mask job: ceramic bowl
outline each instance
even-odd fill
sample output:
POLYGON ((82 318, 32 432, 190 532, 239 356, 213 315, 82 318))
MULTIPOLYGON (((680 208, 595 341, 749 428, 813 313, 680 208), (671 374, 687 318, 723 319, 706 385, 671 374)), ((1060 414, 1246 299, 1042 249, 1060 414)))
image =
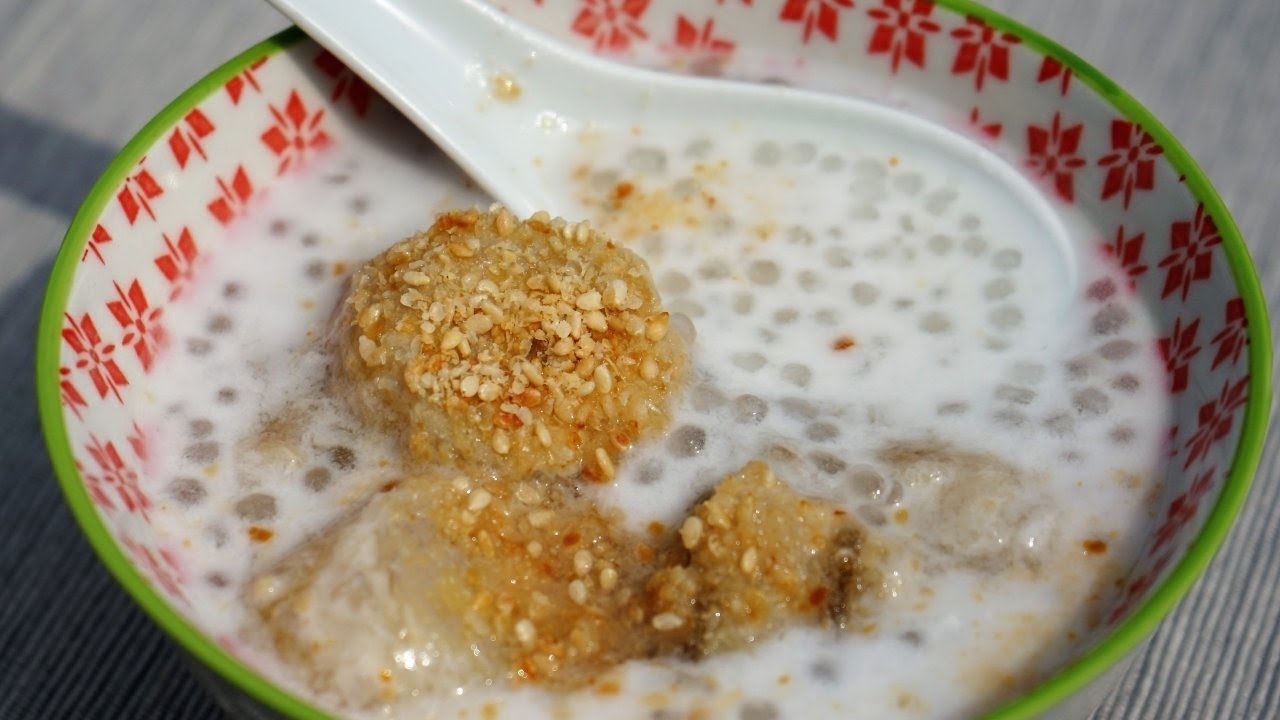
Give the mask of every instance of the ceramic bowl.
MULTIPOLYGON (((1107 633, 1091 650, 1038 686, 990 714, 990 718, 1071 717, 1088 713, 1142 642, 1187 592, 1224 539, 1245 497, 1263 442, 1269 397, 1269 348, 1263 299, 1242 238, 1217 193, 1183 147, 1148 111, 1101 73, 1038 33, 967 0, 788 0, 687 4, 669 0, 513 3, 508 10, 571 45, 657 68, 799 85, 889 104, 974 136, 1103 228, 1097 249, 1114 256, 1155 316, 1173 405, 1167 429, 1168 460, 1143 548, 1106 615, 1107 633)), ((187 650, 226 703, 247 714, 268 711, 296 718, 318 717, 319 711, 274 685, 236 658, 234 638, 206 634, 192 619, 185 547, 156 532, 153 521, 164 509, 158 479, 148 474, 146 422, 151 368, 171 343, 165 308, 193 278, 200 256, 216 252, 230 224, 252 207, 254 198, 290 181, 295 167, 321 145, 339 145, 392 111, 335 58, 293 29, 267 40, 219 67, 164 109, 121 151, 94 187, 70 226, 49 282, 38 338, 38 398, 48 446, 68 502, 101 559, 142 607, 187 650)))

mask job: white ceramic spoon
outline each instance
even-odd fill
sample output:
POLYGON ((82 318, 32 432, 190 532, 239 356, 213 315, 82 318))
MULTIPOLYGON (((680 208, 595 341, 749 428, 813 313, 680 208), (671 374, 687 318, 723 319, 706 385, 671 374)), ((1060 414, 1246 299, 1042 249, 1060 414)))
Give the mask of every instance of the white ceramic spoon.
POLYGON ((607 61, 562 45, 479 0, 269 0, 311 36, 343 60, 429 136, 483 188, 521 217, 541 209, 573 219, 582 212, 561 161, 592 152, 582 139, 587 133, 618 138, 640 131, 655 137, 743 135, 784 145, 804 140, 827 150, 872 150, 881 155, 923 153, 948 160, 958 183, 998 183, 1010 199, 1034 213, 1048 243, 1060 252, 1066 290, 1076 286, 1075 262, 1059 216, 1025 177, 988 151, 963 136, 902 112, 867 102, 784 87, 660 73, 607 61))

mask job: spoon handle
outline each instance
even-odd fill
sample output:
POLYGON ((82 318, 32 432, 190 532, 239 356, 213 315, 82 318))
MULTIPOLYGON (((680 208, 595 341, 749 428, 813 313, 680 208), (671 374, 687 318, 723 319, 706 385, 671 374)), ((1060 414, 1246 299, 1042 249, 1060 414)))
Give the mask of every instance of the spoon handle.
POLYGON ((594 74, 575 68, 559 46, 516 22, 503 12, 477 0, 269 0, 277 8, 362 77, 434 141, 482 187, 518 214, 526 215, 538 209, 556 210, 530 158, 537 155, 537 145, 543 137, 564 133, 568 124, 559 114, 594 101, 583 99, 611 93, 594 74))

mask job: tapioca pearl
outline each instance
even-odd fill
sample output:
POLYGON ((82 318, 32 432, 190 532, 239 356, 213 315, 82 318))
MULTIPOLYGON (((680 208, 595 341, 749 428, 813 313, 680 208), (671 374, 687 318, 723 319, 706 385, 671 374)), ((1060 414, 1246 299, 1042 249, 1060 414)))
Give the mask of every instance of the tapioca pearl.
POLYGON ((225 314, 219 313, 210 317, 206 325, 206 330, 212 334, 226 334, 232 329, 233 325, 232 318, 225 314))
POLYGON ((270 520, 275 518, 277 513, 277 501, 274 496, 264 493, 253 493, 238 500, 233 507, 233 511, 240 519, 251 522, 261 522, 270 520))
POLYGON ((1010 304, 1004 304, 993 309, 988 315, 988 321, 995 327, 1002 330, 1009 330, 1017 327, 1023 323, 1023 313, 1021 309, 1014 305, 1010 304))
POLYGON ((808 386, 812 377, 812 372, 809 367, 798 363, 788 363, 781 368, 780 375, 782 379, 798 387, 804 388, 808 386))
POLYGON ((757 329, 757 336, 764 344, 774 344, 778 339, 778 333, 767 327, 762 327, 757 329))
POLYGON ((688 276, 678 271, 673 270, 669 270, 661 276, 658 284, 659 290, 665 294, 682 294, 688 292, 692 286, 692 282, 688 276))
POLYGON ((755 296, 747 292, 739 292, 734 294, 731 302, 731 306, 734 312, 740 315, 746 315, 750 314, 754 306, 755 296))
POLYGON ((317 466, 308 469, 303 476, 303 483, 305 487, 313 492, 322 492, 331 484, 333 477, 332 473, 327 467, 317 466))
POLYGON ((826 422, 818 422, 810 424, 806 427, 804 433, 806 438, 814 442, 829 442, 834 440, 839 437, 840 431, 838 427, 834 424, 826 422))
POLYGON ((753 700, 744 703, 740 708, 738 714, 739 720, 777 720, 781 717, 777 708, 773 703, 763 700, 753 700))
POLYGON ((665 251, 667 243, 667 239, 665 235, 656 232, 644 234, 639 240, 638 244, 643 254, 647 257, 656 258, 661 256, 665 251))
POLYGON ((898 228, 904 232, 911 233, 915 231, 916 225, 912 216, 908 214, 901 214, 898 219, 898 228))
POLYGON ((667 439, 666 448, 671 455, 676 458, 688 458, 697 456, 705 449, 707 438, 707 433, 703 428, 692 425, 683 425, 672 432, 667 439))
POLYGON ((888 171, 884 164, 881 160, 873 158, 859 158, 853 164, 851 168, 851 173, 855 180, 861 181, 882 180, 888 175, 888 171))
POLYGON ((1124 339, 1116 339, 1108 342, 1099 347, 1098 354, 1104 359, 1113 362, 1119 362, 1133 355, 1137 351, 1137 346, 1134 342, 1124 339))
POLYGON ((868 501, 881 502, 886 498, 889 492, 890 484, 889 480, 873 466, 867 465, 855 465, 850 468, 847 474, 848 480, 848 486, 856 498, 868 501))
POLYGON ((735 230, 737 224, 733 217, 723 212, 719 212, 712 215, 708 221, 708 228, 714 237, 724 237, 732 234, 735 230))
POLYGON ((695 411, 704 413, 712 411, 724 405, 727 400, 726 395, 712 384, 706 383, 695 386, 690 392, 690 403, 695 411))
POLYGON ((706 138, 700 138, 692 141, 683 149, 682 153, 686 158, 700 159, 706 157, 713 148, 713 144, 711 140, 706 138))
POLYGON ((203 418, 197 418, 188 422, 188 433, 191 438, 195 440, 201 440, 206 438, 214 431, 214 425, 210 420, 203 418))
POLYGON ((779 405, 784 413, 791 418, 803 420, 809 420, 818 417, 818 409, 810 402, 801 398, 790 397, 780 400, 779 405))
POLYGON ((1137 376, 1130 373, 1123 373, 1112 379, 1110 386, 1118 391, 1130 394, 1135 393, 1141 386, 1141 381, 1137 376))
POLYGON ((225 386, 218 389, 216 395, 216 402, 220 404, 227 405, 234 404, 238 398, 238 392, 235 387, 225 386))
POLYGON ((277 218, 271 221, 268 226, 268 234, 277 238, 286 236, 290 230, 290 223, 287 219, 277 218))
POLYGON ((880 211, 873 203, 865 202, 853 204, 848 213, 849 219, 863 221, 873 221, 880 218, 880 211))
POLYGON ((219 589, 224 589, 230 587, 231 582, 227 576, 223 573, 214 571, 207 573, 204 577, 205 583, 214 588, 219 589))
POLYGON ((968 404, 964 402, 953 401, 940 403, 935 410, 936 414, 943 417, 952 416, 957 416, 965 414, 969 408, 968 404))
POLYGON ((1016 285, 1013 280, 1007 277, 1000 277, 987 282, 983 287, 983 297, 990 301, 997 301, 1005 299, 1014 293, 1016 289, 1016 285))
POLYGON ((799 316, 799 312, 796 308, 786 307, 775 310, 772 318, 774 323, 781 326, 789 325, 797 320, 799 316))
POLYGON ((905 195, 913 197, 917 195, 924 189, 925 183, 924 179, 920 174, 909 172, 900 174, 893 178, 892 183, 895 189, 905 195))
POLYGON ((969 235, 962 239, 960 245, 963 252, 972 257, 979 257, 986 253, 989 246, 987 240, 981 236, 977 235, 969 235))
POLYGON ((680 313, 691 318, 701 318, 706 314, 706 310, 702 304, 687 298, 678 298, 668 303, 668 308, 671 313, 680 313))
POLYGON ((225 299, 234 301, 243 298, 245 291, 244 286, 238 282, 232 281, 224 284, 222 291, 222 295, 225 299))
POLYGON ((819 169, 824 172, 831 173, 839 172, 845 168, 846 164, 844 159, 838 155, 830 154, 822 157, 818 163, 819 169))
POLYGON ((858 518, 864 523, 869 526, 876 527, 884 527, 887 523, 887 517, 883 509, 877 505, 866 504, 856 508, 855 513, 858 518))
POLYGON ((1091 318, 1091 328, 1094 334, 1102 336, 1111 335, 1119 332, 1129 324, 1130 316, 1127 310, 1121 306, 1114 304, 1107 304, 1091 318))
POLYGON ((791 144, 786 151, 786 159, 791 163, 797 165, 803 165, 813 161, 817 154, 817 148, 813 143, 805 141, 801 141, 791 144))
POLYGON ((831 453, 823 451, 812 451, 806 457, 812 465, 821 472, 828 475, 837 475, 844 471, 848 465, 844 460, 831 453))
POLYGON ((638 173, 656 175, 664 173, 667 167, 667 157, 665 152, 657 148, 646 146, 637 146, 628 151, 623 161, 628 168, 638 173))
POLYGON ((225 528, 218 524, 213 524, 205 528, 203 534, 206 542, 216 549, 221 549, 228 543, 229 536, 225 528))
POLYGON ((822 256, 823 260, 832 267, 837 268, 846 268, 852 266, 853 262, 853 252, 849 248, 842 246, 830 246, 823 250, 822 256))
POLYGON ((1115 295, 1117 288, 1114 282, 1111 278, 1102 278, 1089 284, 1086 290, 1086 297, 1092 300, 1099 302, 1105 301, 1115 295))
POLYGON ((1021 405, 1027 405, 1033 402, 1036 397, 1036 392, 1029 388, 1005 384, 999 384, 995 389, 993 394, 996 399, 1005 402, 1021 405))
POLYGON ((736 367, 751 372, 757 371, 765 365, 767 361, 763 354, 756 352, 743 352, 730 355, 730 362, 736 367))
POLYGON ((664 466, 660 461, 653 459, 647 459, 638 465, 634 477, 637 483, 643 485, 652 485, 657 483, 663 479, 664 471, 664 466))
POLYGON ((770 260, 754 260, 748 267, 747 277, 751 282, 759 285, 768 286, 776 284, 782 274, 778 264, 770 260))
POLYGON ((206 465, 214 462, 218 459, 220 452, 220 446, 218 442, 206 440, 192 443, 188 445, 184 448, 183 455, 184 459, 194 464, 206 465))
POLYGON ((1095 387, 1087 387, 1076 391, 1072 395, 1072 404, 1077 414, 1087 417, 1097 417, 1105 414, 1111 408, 1111 400, 1103 391, 1095 387))
POLYGON ((334 467, 340 470, 347 471, 353 469, 356 465, 357 459, 355 453, 350 447, 342 446, 334 446, 327 449, 328 462, 334 467))
POLYGON ((360 215, 366 214, 371 205, 371 201, 369 197, 364 195, 358 195, 351 198, 348 202, 348 207, 353 214, 360 215))
POLYGON ((817 292, 827 286, 827 282, 817 270, 801 270, 796 275, 796 283, 804 292, 817 292))
POLYGON ((998 353, 1003 352, 1009 349, 1010 345, 1009 341, 1003 338, 991 336, 984 339, 983 346, 987 351, 998 353))
POLYGON ((621 179, 619 171, 610 168, 600 169, 591 174, 587 181, 590 189, 596 192, 608 194, 612 194, 621 179))
POLYGON ((309 232, 302 234, 299 238, 299 243, 304 247, 309 248, 313 248, 320 245, 320 238, 318 234, 314 232, 309 232))
POLYGON ((690 346, 692 346, 697 337, 696 327, 688 316, 679 312, 674 312, 670 315, 669 322, 669 326, 671 330, 679 335, 690 346))
POLYGON ((1063 368, 1068 379, 1072 381, 1081 381, 1087 379, 1098 370, 1098 360, 1092 356, 1082 355, 1070 359, 1065 362, 1063 368))
POLYGON ((992 412, 991 418, 997 425, 1008 428, 1014 428, 1021 427, 1027 424, 1027 417, 1023 412, 1011 407, 1003 407, 992 412))
POLYGON ((727 278, 731 275, 732 270, 728 262, 722 258, 714 258, 704 263, 698 267, 697 272, 698 276, 705 280, 721 280, 727 278))
POLYGON ((903 311, 909 310, 916 306, 916 299, 911 297, 902 296, 894 299, 891 306, 896 310, 903 311))
POLYGON ((805 247, 810 246, 814 243, 815 238, 813 232, 809 229, 800 225, 793 225, 788 228, 786 232, 786 239, 789 244, 805 247))
POLYGON ((1061 453, 1059 457, 1062 462, 1068 465, 1080 465, 1083 461, 1083 454, 1076 450, 1068 450, 1061 453))
POLYGON ((324 260, 318 259, 312 259, 305 264, 303 270, 305 276, 312 280, 319 280, 324 279, 327 273, 327 264, 324 260))
POLYGON ((834 326, 840 321, 841 314, 835 308, 819 308, 813 312, 813 321, 820 325, 829 327, 834 326))
POLYGON ((1075 426, 1075 419, 1071 414, 1064 412, 1054 412, 1045 417, 1042 421, 1042 426, 1052 435, 1058 437, 1064 437, 1069 436, 1074 432, 1075 426))
POLYGON ((972 232, 975 231, 981 227, 981 220, 978 216, 971 214, 964 214, 959 221, 959 227, 963 230, 972 232))
POLYGON ((1136 433, 1134 429, 1130 427, 1121 425, 1113 428, 1108 432, 1108 438, 1113 444, 1120 445, 1126 445, 1131 443, 1136 437, 1136 433))
POLYGON ((942 234, 934 234, 927 239, 926 246, 928 250, 937 255, 945 255, 951 251, 954 246, 955 242, 952 237, 942 234))
POLYGON ((851 288, 851 296, 855 303, 862 306, 869 306, 877 301, 881 293, 880 289, 876 286, 870 283, 864 281, 860 281, 853 284, 851 288))
POLYGON ((926 212, 935 216, 940 216, 944 214, 958 197, 956 191, 950 188, 943 188, 929 193, 925 198, 924 205, 926 212))
POLYGON ((745 424, 759 424, 767 417, 769 409, 768 403, 758 396, 750 394, 743 394, 734 399, 732 405, 732 412, 734 421, 745 424))
POLYGON ((782 150, 776 142, 770 141, 763 141, 756 145, 752 152, 752 162, 758 166, 763 167, 771 167, 775 166, 780 162, 782 155, 782 150))
POLYGON ((676 180, 671 186, 671 193, 674 198, 682 200, 693 196, 699 192, 702 188, 701 184, 697 179, 689 177, 683 177, 676 180))
POLYGON ((949 332, 952 328, 951 318, 941 311, 929 311, 921 316, 918 323, 919 328, 924 332, 930 334, 941 334, 949 332))
POLYGON ((1016 269, 1021 266, 1023 259, 1022 253, 1016 249, 1008 248, 996 251, 992 256, 992 266, 998 270, 1005 271, 1010 271, 1016 269))
POLYGON ((831 658, 818 658, 810 664, 808 670, 811 677, 822 685, 835 685, 839 680, 838 666, 835 660, 831 658))
POLYGON ((1044 377, 1046 369, 1043 364, 1027 361, 1018 361, 1011 366, 1009 373, 1010 379, 1016 382, 1026 384, 1038 384, 1044 377))
POLYGON ((199 504, 205 500, 208 494, 204 484, 196 478, 188 477, 176 477, 166 487, 166 495, 182 506, 189 507, 199 504))

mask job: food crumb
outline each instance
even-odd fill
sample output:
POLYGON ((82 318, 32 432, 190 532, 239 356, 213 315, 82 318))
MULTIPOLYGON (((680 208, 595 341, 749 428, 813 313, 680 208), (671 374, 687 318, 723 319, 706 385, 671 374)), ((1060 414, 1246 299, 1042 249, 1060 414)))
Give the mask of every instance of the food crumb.
POLYGON ((855 347, 856 343, 855 339, 848 335, 841 335, 832 342, 832 349, 838 352, 847 350, 851 348, 855 347))
POLYGON ((254 542, 262 543, 270 541, 274 536, 274 531, 258 526, 250 526, 247 531, 250 539, 254 542))
POLYGON ((1096 555, 1106 553, 1108 546, 1105 541, 1098 539, 1087 539, 1081 544, 1086 555, 1096 555))

